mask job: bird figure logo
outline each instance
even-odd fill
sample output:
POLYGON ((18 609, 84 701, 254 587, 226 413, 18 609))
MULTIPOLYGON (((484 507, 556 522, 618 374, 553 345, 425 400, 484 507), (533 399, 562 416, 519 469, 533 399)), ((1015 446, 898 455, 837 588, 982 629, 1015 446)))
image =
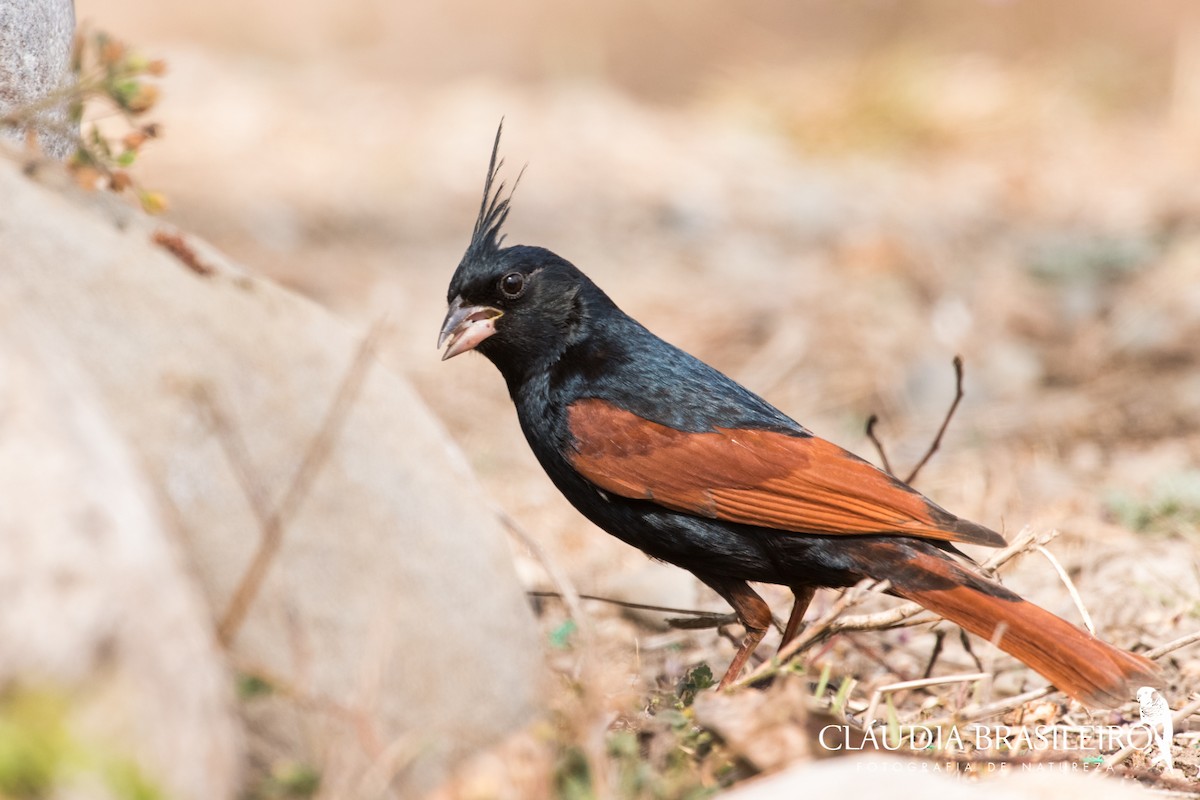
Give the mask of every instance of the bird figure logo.
POLYGON ((1150 732, 1153 744, 1157 745, 1158 755, 1153 758, 1151 763, 1162 763, 1167 771, 1174 769, 1171 747, 1173 736, 1173 725, 1172 712, 1165 698, 1152 687, 1144 686, 1137 691, 1139 706, 1140 722, 1150 732))

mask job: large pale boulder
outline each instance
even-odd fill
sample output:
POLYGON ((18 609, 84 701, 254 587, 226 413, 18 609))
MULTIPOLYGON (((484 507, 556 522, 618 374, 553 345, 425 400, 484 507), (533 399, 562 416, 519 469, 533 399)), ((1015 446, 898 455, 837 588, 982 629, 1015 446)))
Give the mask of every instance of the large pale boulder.
MULTIPOLYGON (((56 787, 73 780, 64 768, 86 759, 101 777, 89 791, 76 796, 105 796, 116 788, 102 777, 120 769, 135 769, 143 782, 172 797, 199 800, 234 797, 242 759, 232 683, 211 633, 210 614, 156 508, 153 495, 122 438, 110 425, 86 379, 51 337, 39 333, 19 313, 0 316, 0 599, 0 686, 11 735, 37 740, 30 747, 58 744, 44 756, 41 780, 56 787)), ((12 774, 0 777, 0 787, 11 784, 12 774)), ((8 770, 34 768, 6 763, 8 770)))
POLYGON ((96 412, 134 454, 205 596, 214 628, 223 619, 263 540, 264 518, 289 501, 291 510, 243 624, 230 630, 229 661, 268 688, 243 702, 256 767, 296 760, 318 772, 329 796, 359 796, 391 784, 409 792, 432 785, 454 760, 526 720, 534 706, 541 657, 533 622, 500 529, 456 449, 404 379, 370 359, 343 421, 333 426, 306 490, 285 502, 360 348, 362 335, 302 298, 242 272, 199 243, 108 199, 77 193, 55 169, 42 169, 32 181, 10 160, 0 158, 0 318, 20 312, 37 335, 49 337, 95 388, 96 412))

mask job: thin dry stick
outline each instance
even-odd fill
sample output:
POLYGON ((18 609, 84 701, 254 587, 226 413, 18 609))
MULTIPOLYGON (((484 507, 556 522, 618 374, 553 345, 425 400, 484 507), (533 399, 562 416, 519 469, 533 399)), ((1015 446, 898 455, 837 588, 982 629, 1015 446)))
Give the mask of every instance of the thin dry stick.
MULTIPOLYGON (((652 611, 685 615, 723 624, 736 620, 736 615, 690 609, 667 607, 620 600, 596 595, 581 593, 576 596, 581 600, 596 601, 631 609, 652 611)), ((530 590, 525 593, 529 596, 565 599, 561 593, 552 591, 538 590, 530 590)))
MULTIPOLYGON (((669 617, 664 620, 668 628, 679 630, 706 630, 740 622, 736 613, 732 612, 724 614, 713 612, 702 612, 706 616, 696 616, 684 618, 673 618, 669 617)), ((782 631, 782 625, 779 619, 772 615, 772 623, 776 630, 782 631)))
POLYGON ((1200 642, 1200 630, 1179 638, 1156 648, 1146 651, 1145 656, 1153 660, 1157 660, 1163 656, 1180 649, 1195 643, 1200 642))
POLYGON ((998 653, 1003 652, 999 648, 999 644, 1004 634, 1008 629, 1008 623, 1000 622, 996 626, 990 639, 991 648, 985 651, 980 662, 980 671, 989 675, 989 680, 976 684, 977 691, 974 697, 977 703, 985 704, 991 702, 994 685, 994 678, 996 671, 995 664, 998 653))
MULTIPOLYGON (((962 356, 956 355, 953 360, 956 379, 956 391, 955 396, 943 419, 938 431, 923 456, 905 479, 905 483, 913 483, 921 470, 928 462, 939 448, 949 424, 964 396, 963 381, 964 370, 962 356)), ((884 447, 875 430, 879 419, 877 414, 871 414, 866 421, 865 434, 874 446, 879 456, 882 467, 888 474, 895 475, 884 447)))
POLYGON ((865 434, 875 447, 879 455, 882 467, 887 474, 895 475, 881 440, 877 436, 875 429, 879 419, 877 414, 872 413, 868 418, 866 424, 865 434))
POLYGON ((1055 687, 1047 685, 1021 694, 983 705, 972 705, 958 710, 945 717, 924 723, 932 727, 946 726, 960 722, 971 722, 1005 713, 1032 701, 1040 699, 1049 695, 1056 691, 1055 687))
POLYGON ((566 573, 557 563, 537 539, 504 510, 497 507, 492 510, 502 523, 533 555, 542 566, 553 585, 557 588, 557 592, 543 593, 532 591, 526 593, 531 596, 556 596, 564 602, 571 617, 577 620, 580 625, 586 624, 586 618, 580 602, 581 597, 566 573))
POLYGON ((227 414, 209 386, 198 386, 194 393, 195 401, 205 415, 208 426, 215 434, 226 460, 234 470, 237 482, 262 527, 270 517, 272 509, 268 493, 253 465, 243 438, 237 428, 231 424, 227 414))
POLYGON ((1041 554, 1049 561, 1067 590, 1079 612, 1083 623, 1090 634, 1096 636, 1096 630, 1091 617, 1087 610, 1079 593, 1069 575, 1055 556, 1043 546, 1037 545, 1033 549, 1041 554))
POLYGON ((974 673, 962 674, 932 678, 926 678, 897 682, 881 686, 873 692, 863 719, 863 727, 869 727, 876 718, 876 711, 879 702, 885 693, 893 692, 913 688, 919 688, 936 685, 984 680, 989 680, 994 676, 989 672, 978 672, 974 673))
MULTIPOLYGON (((583 674, 587 657, 593 650, 594 637, 590 619, 584 612, 580 601, 581 596, 565 571, 558 564, 540 542, 502 508, 494 506, 493 511, 510 532, 530 551, 539 562, 558 591, 553 593, 566 604, 569 617, 574 620, 579 629, 582 645, 571 676, 578 681, 583 674)), ((533 591, 526 594, 533 595, 533 591)))
POLYGON ((979 565, 979 571, 993 578, 999 569, 1015 558, 1028 552, 1037 546, 1045 546, 1058 537, 1059 531, 1055 529, 1037 531, 1027 525, 1018 534, 1011 544, 995 553, 979 565))
MULTIPOLYGON (((352 363, 347 370, 321 425, 306 451, 302 460, 279 505, 264 518, 260 518, 261 535, 258 548, 250 564, 244 573, 218 626, 217 633, 219 642, 224 646, 229 646, 254 602, 269 567, 280 547, 286 525, 294 516, 329 454, 333 444, 362 388, 385 326, 382 322, 377 322, 370 329, 360 345, 352 363)), ((252 498, 255 491, 248 486, 243 489, 252 498)), ((240 475, 248 471, 244 463, 238 470, 240 475)))
POLYGON ((959 635, 960 643, 966 653, 973 661, 978 669, 982 671, 984 667, 982 661, 979 656, 975 653, 974 648, 971 642, 970 634, 964 628, 959 628, 959 635))
POLYGON ((935 641, 925 668, 922 674, 922 678, 930 678, 937 661, 941 654, 944 646, 944 641, 946 634, 946 630, 935 626, 934 633, 935 637, 935 641))
POLYGON ((946 414, 938 431, 926 452, 907 477, 905 483, 913 483, 921 470, 939 448, 944 435, 952 418, 964 396, 963 384, 964 368, 961 355, 956 355, 953 360, 956 379, 956 391, 955 396, 946 414))

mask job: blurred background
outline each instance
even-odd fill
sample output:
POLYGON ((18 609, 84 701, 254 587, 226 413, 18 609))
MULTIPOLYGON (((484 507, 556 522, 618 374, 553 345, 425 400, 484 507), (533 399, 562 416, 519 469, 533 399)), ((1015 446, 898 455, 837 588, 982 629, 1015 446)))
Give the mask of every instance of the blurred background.
MULTIPOLYGON (((573 261, 648 327, 741 380, 821 435, 872 458, 863 423, 871 413, 901 475, 923 452, 953 395, 952 355, 966 359, 966 399, 918 486, 951 510, 1013 534, 1027 524, 1063 529, 1056 546, 1106 630, 1195 628, 1200 465, 1200 6, 1186 0, 925 1, 592 3, 363 1, 151 4, 130 0, 78 0, 78 17, 169 63, 157 118, 164 133, 139 159, 139 178, 170 197, 169 219, 214 242, 244 264, 365 325, 386 314, 395 328, 386 353, 444 420, 496 500, 562 563, 579 589, 677 605, 720 607, 686 578, 664 578, 638 554, 591 528, 558 496, 527 451, 498 374, 474 355, 442 365, 434 345, 450 276, 467 242, 497 122, 504 117, 506 176, 527 165, 508 225, 509 242, 544 245, 573 261)), ((610 624, 624 686, 632 682, 635 629, 609 609, 594 608, 610 624)), ((1029 582, 1047 587, 1039 601, 1065 614, 1071 602, 1043 564, 1029 582)), ((535 564, 520 552, 531 586, 543 582, 535 564)))
POLYGON ((565 3, 393 2, 149 4, 120 0, 79 0, 77 16, 170 63, 157 118, 165 132, 138 164, 143 183, 170 196, 169 218, 215 242, 243 263, 362 323, 386 314, 398 328, 391 355, 445 419, 500 502, 562 552, 585 583, 593 567, 630 555, 575 517, 540 474, 521 438, 497 374, 479 357, 441 364, 434 346, 447 284, 473 221, 494 127, 503 116, 509 177, 528 164, 509 224, 509 241, 546 245, 583 268, 624 307, 655 330, 748 384, 810 427, 868 456, 862 421, 874 411, 900 471, 920 455, 953 392, 952 354, 966 357, 967 399, 923 487, 952 509, 1014 529, 1038 517, 1057 524, 1079 512, 1092 521, 1137 522, 1157 503, 1200 514, 1200 477, 1196 472, 1200 406, 1200 9, 1185 0, 1147 2, 813 2, 565 3))

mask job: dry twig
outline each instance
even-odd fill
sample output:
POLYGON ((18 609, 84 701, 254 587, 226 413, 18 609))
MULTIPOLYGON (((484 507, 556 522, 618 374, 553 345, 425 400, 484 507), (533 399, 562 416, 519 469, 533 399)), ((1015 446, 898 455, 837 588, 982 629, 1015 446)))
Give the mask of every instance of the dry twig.
POLYGON ((561 599, 566 606, 571 617, 581 625, 586 624, 586 618, 579 599, 586 597, 578 592, 565 571, 535 537, 534 537, 510 515, 497 506, 493 511, 504 526, 529 550, 544 569, 552 584, 558 588, 556 592, 527 591, 527 596, 552 596, 561 599))
POLYGON ((875 447, 878 453, 883 470, 889 474, 895 475, 890 462, 882 443, 874 430, 879 420, 878 414, 872 413, 867 420, 865 428, 865 434, 875 447))
MULTIPOLYGON (((652 611, 684 615, 709 622, 705 627, 712 627, 737 621, 736 614, 722 613, 662 606, 627 601, 596 595, 580 593, 575 596, 579 599, 601 602, 629 609, 652 611)), ((566 600, 562 593, 553 591, 537 590, 530 590, 525 593, 532 597, 555 598, 566 600)), ((690 627, 685 624, 677 627, 690 627)))
POLYGON ((1193 644, 1200 642, 1200 630, 1181 637, 1158 647, 1148 650, 1144 655, 1153 660, 1157 660, 1163 656, 1193 644))
POLYGON ((905 483, 913 483, 921 470, 939 448, 942 440, 950 422, 964 396, 963 384, 964 368, 961 355, 956 355, 952 361, 956 378, 956 387, 955 396, 932 442, 924 455, 914 467, 905 480, 905 483))
MULTIPOLYGON (((916 479, 920 472, 938 450, 951 420, 964 396, 963 381, 964 373, 963 358, 957 354, 952 361, 956 378, 955 397, 950 405, 934 438, 922 457, 903 481, 911 485, 916 479)), ((874 430, 879 420, 877 414, 871 414, 867 420, 865 434, 877 450, 883 470, 890 474, 895 474, 881 441, 874 430)))
POLYGON ((1033 549, 1045 557, 1050 563, 1067 590, 1079 612, 1083 623, 1090 634, 1096 636, 1096 629, 1091 617, 1085 606, 1079 593, 1073 582, 1057 558, 1043 546, 1037 544, 1033 549))
POLYGON ((1047 685, 1024 693, 1000 700, 980 705, 976 704, 955 711, 945 717, 921 723, 931 727, 948 726, 956 723, 977 721, 1005 713, 1035 700, 1041 699, 1056 691, 1055 687, 1047 685))
POLYGON ((272 509, 252 467, 244 443, 209 395, 200 395, 210 403, 208 409, 210 417, 217 421, 214 428, 223 449, 230 461, 258 519, 261 533, 258 549, 242 576, 218 625, 218 640, 225 647, 231 643, 259 592, 268 569, 279 549, 287 523, 294 517, 326 459, 361 390, 385 326, 376 322, 364 338, 336 393, 319 429, 309 445, 279 505, 272 509))
POLYGON ((963 683, 982 680, 991 680, 994 675, 990 672, 978 672, 972 673, 896 682, 879 687, 873 691, 863 719, 863 727, 869 727, 876 718, 876 710, 881 697, 886 693, 907 689, 954 683, 963 683))

